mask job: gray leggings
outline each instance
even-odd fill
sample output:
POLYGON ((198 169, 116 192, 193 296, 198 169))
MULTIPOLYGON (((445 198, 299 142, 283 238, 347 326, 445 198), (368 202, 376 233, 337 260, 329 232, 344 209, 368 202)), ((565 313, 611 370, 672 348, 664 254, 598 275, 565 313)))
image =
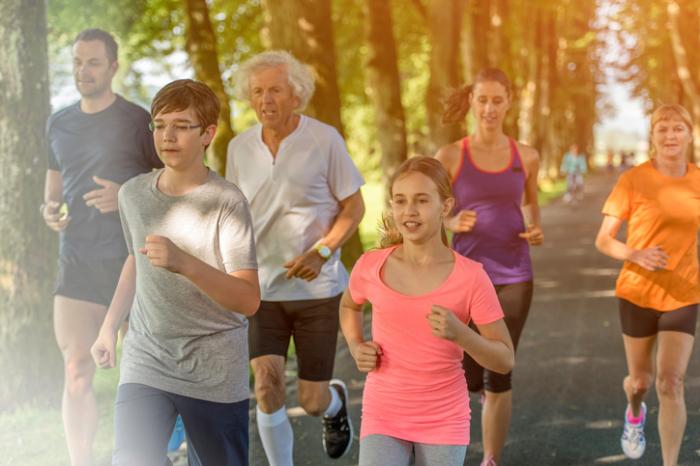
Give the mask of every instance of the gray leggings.
POLYGON ((415 457, 415 466, 429 466, 433 465, 448 466, 459 466, 463 465, 467 449, 467 445, 441 445, 418 443, 408 441, 388 436, 375 434, 367 436, 360 441, 359 466, 409 466, 413 457, 415 457))

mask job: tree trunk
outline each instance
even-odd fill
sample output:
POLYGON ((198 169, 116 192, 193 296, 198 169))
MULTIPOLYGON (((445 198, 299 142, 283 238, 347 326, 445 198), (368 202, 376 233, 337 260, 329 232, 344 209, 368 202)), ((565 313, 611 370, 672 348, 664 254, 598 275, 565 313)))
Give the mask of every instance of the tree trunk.
POLYGON ((490 0, 486 6, 488 14, 486 23, 487 31, 487 42, 488 46, 486 52, 487 53, 489 66, 495 67, 504 68, 503 59, 505 54, 504 36, 505 32, 503 27, 505 20, 505 16, 508 12, 508 6, 505 0, 490 0))
MULTIPOLYGON (((344 133, 340 112, 340 95, 337 83, 336 58, 330 0, 262 0, 266 14, 267 32, 267 40, 272 48, 286 50, 292 53, 297 59, 311 67, 316 79, 316 90, 305 113, 335 127, 342 135, 344 133)), ((342 261, 349 270, 364 250, 357 230, 342 248, 342 261)))
POLYGON ((184 0, 183 4, 185 12, 186 49, 195 72, 195 78, 209 86, 215 93, 219 99, 221 106, 221 110, 217 127, 217 133, 208 150, 207 159, 209 167, 223 176, 225 172, 226 157, 228 144, 234 135, 231 124, 231 116, 230 99, 224 87, 219 66, 216 44, 216 40, 209 16, 209 11, 206 0, 184 0))
POLYGON ((316 90, 305 113, 335 127, 342 135, 344 132, 340 112, 340 95, 337 83, 336 58, 330 0, 286 0, 282 2, 274 0, 263 0, 268 28, 267 32, 270 45, 273 49, 289 50, 297 59, 311 67, 316 79, 316 90))
POLYGON ((537 140, 539 145, 535 146, 540 150, 541 161, 540 165, 545 174, 550 177, 558 176, 559 162, 558 154, 559 146, 558 130, 553 113, 553 102, 558 83, 557 61, 558 47, 556 21, 556 13, 546 9, 542 23, 544 29, 542 40, 543 49, 542 50, 541 77, 540 81, 541 89, 537 115, 538 121, 537 125, 538 131, 537 140))
POLYGON ((475 20, 476 16, 474 10, 480 2, 470 2, 468 6, 464 8, 462 15, 462 23, 461 28, 465 31, 460 36, 460 55, 462 63, 462 73, 464 82, 471 84, 474 77, 479 70, 476 60, 476 55, 479 48, 476 41, 476 35, 475 31, 477 27, 475 20))
POLYGON ((526 30, 527 35, 526 39, 528 44, 526 61, 527 65, 527 73, 525 81, 525 85, 520 95, 520 103, 518 120, 519 130, 519 140, 529 145, 537 147, 536 142, 537 126, 537 117, 535 107, 539 100, 539 96, 541 92, 541 84, 540 82, 541 74, 542 26, 541 22, 542 16, 539 8, 535 7, 522 12, 532 26, 526 30))
POLYGON ((492 0, 477 0, 469 3, 469 8, 471 11, 471 28, 465 32, 471 35, 472 64, 471 68, 472 73, 468 78, 468 82, 471 82, 479 71, 492 65, 489 61, 489 51, 490 45, 488 41, 489 37, 490 21, 490 4, 492 0))
POLYGON ((672 44, 673 54, 676 64, 676 72, 681 81, 684 92, 690 102, 694 120, 696 123, 693 130, 694 149, 691 155, 691 161, 700 161, 700 127, 697 122, 700 121, 700 85, 696 76, 693 76, 693 72, 697 72, 697 62, 691 65, 681 32, 680 21, 681 14, 687 14, 691 12, 681 12, 681 5, 676 1, 671 0, 668 4, 667 9, 669 18, 668 27, 672 44))
POLYGON ((47 166, 47 145, 44 130, 49 111, 49 99, 46 12, 44 1, 6 0, 0 18, 0 77, 0 154, 3 180, 0 187, 0 309, 0 410, 12 408, 18 403, 29 399, 56 400, 60 394, 62 363, 53 333, 52 318, 52 285, 55 277, 56 237, 44 224, 38 212, 43 196, 43 184, 47 166))
POLYGON ((367 0, 366 4, 366 29, 369 47, 369 58, 367 62, 367 88, 374 105, 377 121, 377 135, 382 153, 382 172, 385 184, 389 181, 395 170, 407 157, 406 128, 404 111, 401 101, 401 92, 396 47, 393 32, 393 24, 391 16, 391 5, 389 0, 385 1, 367 0))
POLYGON ((430 57, 430 74, 426 98, 427 117, 431 140, 429 149, 431 154, 435 153, 442 145, 455 141, 464 134, 463 124, 454 124, 444 125, 441 120, 446 94, 460 85, 460 70, 459 49, 462 6, 460 0, 430 0, 427 8, 429 38, 431 46, 430 57))
MULTIPOLYGON (((519 17, 515 14, 521 11, 511 11, 517 7, 511 0, 492 0, 489 22, 489 60, 490 66, 503 70, 509 78, 513 85, 510 108, 506 115, 503 126, 504 132, 516 140, 520 139, 518 123, 521 102, 518 81, 523 76, 523 69, 526 65, 522 59, 520 50, 514 51, 513 44, 524 41, 522 36, 526 33, 519 28, 519 22, 523 20, 527 12, 523 11, 519 17)), ((535 8, 533 3, 529 9, 535 8)))

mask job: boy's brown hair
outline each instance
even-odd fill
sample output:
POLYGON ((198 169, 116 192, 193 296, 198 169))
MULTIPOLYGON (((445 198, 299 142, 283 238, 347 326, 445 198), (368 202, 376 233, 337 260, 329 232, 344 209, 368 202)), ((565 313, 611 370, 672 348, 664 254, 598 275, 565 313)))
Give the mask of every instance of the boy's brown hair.
POLYGON ((191 108, 196 115, 201 125, 200 134, 204 132, 206 128, 212 125, 217 125, 220 112, 220 103, 218 98, 212 90, 204 83, 188 79, 181 79, 172 82, 160 89, 154 98, 151 107, 151 117, 154 118, 161 112, 169 113, 174 112, 183 111, 191 108))

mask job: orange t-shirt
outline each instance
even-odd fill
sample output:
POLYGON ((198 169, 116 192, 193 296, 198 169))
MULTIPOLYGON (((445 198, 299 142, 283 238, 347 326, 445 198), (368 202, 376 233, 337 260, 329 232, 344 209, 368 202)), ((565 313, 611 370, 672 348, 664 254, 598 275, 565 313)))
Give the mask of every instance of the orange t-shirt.
POLYGON ((654 167, 650 160, 622 174, 602 210, 603 214, 616 217, 628 222, 626 245, 637 250, 659 246, 669 255, 667 266, 664 270, 649 271, 626 260, 616 283, 616 295, 639 306, 664 311, 669 311, 700 302, 700 290, 698 271, 697 234, 700 225, 700 170, 694 165, 689 164, 686 175, 676 178, 663 175, 654 167))

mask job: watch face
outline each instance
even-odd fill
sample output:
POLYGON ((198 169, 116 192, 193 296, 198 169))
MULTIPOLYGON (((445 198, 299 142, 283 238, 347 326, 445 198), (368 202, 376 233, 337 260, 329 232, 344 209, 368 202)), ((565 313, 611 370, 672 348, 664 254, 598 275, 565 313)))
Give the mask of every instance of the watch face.
POLYGON ((318 249, 319 254, 325 259, 326 259, 330 258, 331 254, 332 254, 330 248, 326 246, 319 246, 318 249))

